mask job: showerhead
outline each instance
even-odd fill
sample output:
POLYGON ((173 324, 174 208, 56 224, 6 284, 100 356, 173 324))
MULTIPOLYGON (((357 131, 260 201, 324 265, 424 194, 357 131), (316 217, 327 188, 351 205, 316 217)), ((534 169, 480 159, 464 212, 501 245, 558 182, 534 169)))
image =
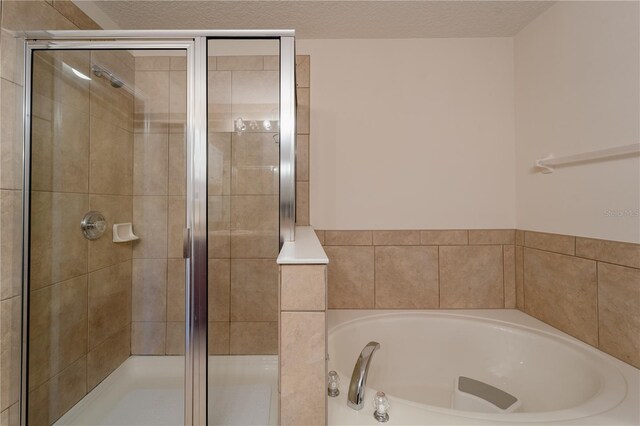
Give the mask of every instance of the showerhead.
POLYGON ((111 80, 111 85, 115 88, 121 88, 124 84, 122 81, 112 76, 110 80, 111 80))
POLYGON ((113 73, 97 65, 92 65, 92 71, 95 76, 104 78, 110 81, 111 86, 115 88, 120 88, 124 86, 124 82, 116 77, 113 73))

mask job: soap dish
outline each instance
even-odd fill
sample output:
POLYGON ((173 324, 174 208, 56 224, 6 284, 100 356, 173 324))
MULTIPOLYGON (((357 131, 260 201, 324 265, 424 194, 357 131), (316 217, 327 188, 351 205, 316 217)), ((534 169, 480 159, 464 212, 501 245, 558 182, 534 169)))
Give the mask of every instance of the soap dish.
POLYGON ((140 238, 134 234, 132 227, 132 223, 122 223, 118 224, 113 224, 113 243, 120 243, 134 241, 140 238))

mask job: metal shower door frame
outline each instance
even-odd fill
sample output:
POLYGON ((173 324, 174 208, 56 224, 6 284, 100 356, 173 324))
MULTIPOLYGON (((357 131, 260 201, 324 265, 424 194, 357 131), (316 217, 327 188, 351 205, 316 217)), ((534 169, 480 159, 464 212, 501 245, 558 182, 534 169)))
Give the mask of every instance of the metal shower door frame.
POLYGON ((64 31, 32 31, 24 33, 24 91, 23 114, 24 119, 23 150, 24 173, 23 178, 23 281, 22 357, 20 409, 21 425, 27 425, 28 377, 29 271, 30 241, 30 203, 32 59, 35 50, 186 50, 187 74, 187 90, 186 175, 187 185, 186 208, 186 227, 184 236, 185 278, 185 348, 184 425, 207 425, 207 332, 208 328, 207 317, 207 132, 208 119, 207 72, 208 40, 217 38, 232 39, 280 39, 280 245, 294 239, 295 209, 296 90, 295 85, 295 32, 291 30, 174 30, 158 31, 148 30, 64 31))

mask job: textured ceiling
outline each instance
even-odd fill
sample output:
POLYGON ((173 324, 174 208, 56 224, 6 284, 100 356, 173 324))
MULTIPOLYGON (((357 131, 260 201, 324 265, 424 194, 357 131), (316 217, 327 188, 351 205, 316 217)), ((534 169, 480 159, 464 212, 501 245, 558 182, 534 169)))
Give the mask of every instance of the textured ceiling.
POLYGON ((105 28, 141 29, 295 29, 298 38, 417 38, 444 37, 494 37, 513 36, 550 6, 554 2, 540 1, 313 1, 241 1, 142 1, 94 0, 88 8, 81 5, 87 0, 75 1, 105 28))

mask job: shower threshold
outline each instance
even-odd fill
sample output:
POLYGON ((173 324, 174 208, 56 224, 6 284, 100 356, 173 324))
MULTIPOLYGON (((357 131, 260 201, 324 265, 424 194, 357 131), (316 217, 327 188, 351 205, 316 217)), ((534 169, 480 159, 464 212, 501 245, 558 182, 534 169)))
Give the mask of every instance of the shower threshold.
MULTIPOLYGON (((122 425, 133 426, 180 425, 184 423, 184 356, 131 356, 57 421, 54 425, 122 425)), ((209 386, 208 395, 209 425, 276 425, 278 417, 278 356, 210 356, 208 366, 209 386)))

